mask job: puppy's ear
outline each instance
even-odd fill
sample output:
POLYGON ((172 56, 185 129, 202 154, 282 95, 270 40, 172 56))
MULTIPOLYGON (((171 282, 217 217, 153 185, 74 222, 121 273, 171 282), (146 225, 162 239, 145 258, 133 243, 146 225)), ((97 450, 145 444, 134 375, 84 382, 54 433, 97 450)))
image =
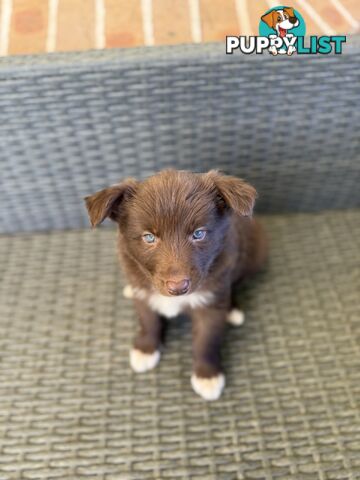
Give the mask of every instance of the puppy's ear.
POLYGON ((212 170, 206 174, 209 179, 211 179, 214 184, 217 191, 217 199, 219 207, 223 209, 228 208, 232 209, 236 214, 244 216, 251 216, 253 211, 254 206, 257 195, 256 189, 242 179, 232 176, 224 175, 215 170, 212 170))
POLYGON ((292 7, 284 7, 284 10, 287 14, 288 12, 289 17, 296 17, 294 10, 292 7))
POLYGON ((275 24, 275 14, 277 15, 276 11, 273 10, 266 14, 261 17, 261 20, 265 22, 270 28, 274 28, 275 24))
POLYGON ((104 219, 108 217, 114 221, 117 221, 119 217, 120 204, 132 196, 135 192, 137 184, 136 180, 132 179, 127 179, 127 180, 97 192, 84 198, 92 227, 95 227, 104 221, 104 219))

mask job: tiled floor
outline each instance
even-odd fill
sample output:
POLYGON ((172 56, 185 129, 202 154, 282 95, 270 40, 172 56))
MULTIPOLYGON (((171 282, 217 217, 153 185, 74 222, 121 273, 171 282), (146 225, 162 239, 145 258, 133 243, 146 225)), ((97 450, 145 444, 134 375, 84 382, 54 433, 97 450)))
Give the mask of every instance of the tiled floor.
MULTIPOLYGON (((257 34, 260 17, 269 7, 278 5, 276 0, 0 0, 0 55, 36 53, 41 52, 81 50, 96 48, 128 47, 133 46, 215 41, 224 39, 226 35, 257 34)), ((360 7, 360 0, 295 0, 289 3, 302 14, 306 22, 308 34, 330 34, 343 33, 348 34, 359 31, 360 7)))

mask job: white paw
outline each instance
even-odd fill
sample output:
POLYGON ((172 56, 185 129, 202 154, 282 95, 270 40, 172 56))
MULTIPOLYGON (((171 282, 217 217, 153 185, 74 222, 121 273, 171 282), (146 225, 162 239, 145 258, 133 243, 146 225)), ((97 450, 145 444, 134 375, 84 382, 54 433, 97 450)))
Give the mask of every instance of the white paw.
POLYGON ((145 372, 154 368, 158 363, 160 359, 160 354, 159 350, 157 350, 151 354, 145 353, 137 349, 132 349, 130 352, 130 363, 131 367, 135 372, 140 373, 145 372))
POLYGON ((278 54, 277 48, 274 46, 272 46, 268 48, 269 53, 270 53, 275 56, 276 55, 278 54))
POLYGON ((287 54, 290 55, 292 55, 295 51, 296 53, 296 48, 293 46, 289 46, 288 49, 287 54))
POLYGON ((222 374, 217 375, 216 377, 208 378, 199 378, 194 373, 191 377, 191 383, 193 390, 205 400, 210 401, 217 400, 220 396, 224 388, 225 384, 225 376, 222 374))
POLYGON ((238 309, 233 309, 228 313, 227 318, 227 322, 234 326, 239 326, 243 324, 245 320, 245 317, 244 312, 238 309))
POLYGON ((130 299, 134 298, 134 291, 132 286, 128 284, 123 289, 123 296, 126 298, 130 299))

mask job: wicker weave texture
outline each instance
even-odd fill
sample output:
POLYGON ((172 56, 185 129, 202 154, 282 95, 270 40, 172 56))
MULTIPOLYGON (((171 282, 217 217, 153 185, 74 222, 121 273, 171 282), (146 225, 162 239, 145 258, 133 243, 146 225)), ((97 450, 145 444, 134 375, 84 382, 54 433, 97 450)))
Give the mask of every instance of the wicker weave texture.
POLYGON ((88 225, 82 202, 83 196, 127 176, 144 177, 166 167, 203 171, 212 168, 219 168, 252 181, 260 192, 259 211, 273 212, 318 210, 324 208, 346 208, 360 205, 360 151, 360 45, 353 41, 343 55, 274 58, 267 56, 225 55, 223 45, 181 47, 64 55, 0 61, 0 232, 77 228, 88 225))
POLYGON ((215 403, 205 403, 190 388, 191 359, 190 323, 186 318, 170 321, 162 360, 156 370, 138 376, 131 372, 128 363, 128 351, 136 326, 131 302, 122 298, 121 291, 125 281, 118 269, 115 252, 115 231, 107 229, 0 237, 0 418, 0 480, 36 479, 171 480, 243 480, 247 479, 350 480, 360 479, 360 411, 359 272, 360 210, 344 212, 267 216, 264 221, 272 241, 270 263, 267 270, 244 289, 238 298, 247 314, 245 326, 229 329, 223 354, 227 377, 227 386, 223 397, 215 403))

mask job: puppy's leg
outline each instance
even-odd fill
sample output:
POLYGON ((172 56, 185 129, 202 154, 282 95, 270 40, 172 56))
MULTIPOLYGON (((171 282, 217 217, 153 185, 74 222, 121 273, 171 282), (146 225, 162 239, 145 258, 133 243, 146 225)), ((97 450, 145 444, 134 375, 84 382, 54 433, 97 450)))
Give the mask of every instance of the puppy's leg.
POLYGON ((133 348, 130 352, 130 365, 135 372, 140 373, 154 368, 160 360, 160 350, 159 350, 161 338, 161 320, 159 316, 149 308, 143 300, 134 299, 134 305, 139 317, 140 329, 135 339, 133 348))
POLYGON ((238 305, 237 293, 237 288, 236 284, 233 284, 231 290, 231 304, 230 308, 227 313, 227 317, 226 317, 228 324, 232 325, 233 326, 242 326, 245 321, 245 316, 244 311, 240 309, 238 305))
POLYGON ((227 313, 227 309, 206 308, 194 309, 192 314, 193 330, 193 374, 191 378, 191 383, 194 391, 207 401, 215 400, 219 398, 225 385, 225 377, 222 371, 220 360, 220 347, 226 321, 227 313))

